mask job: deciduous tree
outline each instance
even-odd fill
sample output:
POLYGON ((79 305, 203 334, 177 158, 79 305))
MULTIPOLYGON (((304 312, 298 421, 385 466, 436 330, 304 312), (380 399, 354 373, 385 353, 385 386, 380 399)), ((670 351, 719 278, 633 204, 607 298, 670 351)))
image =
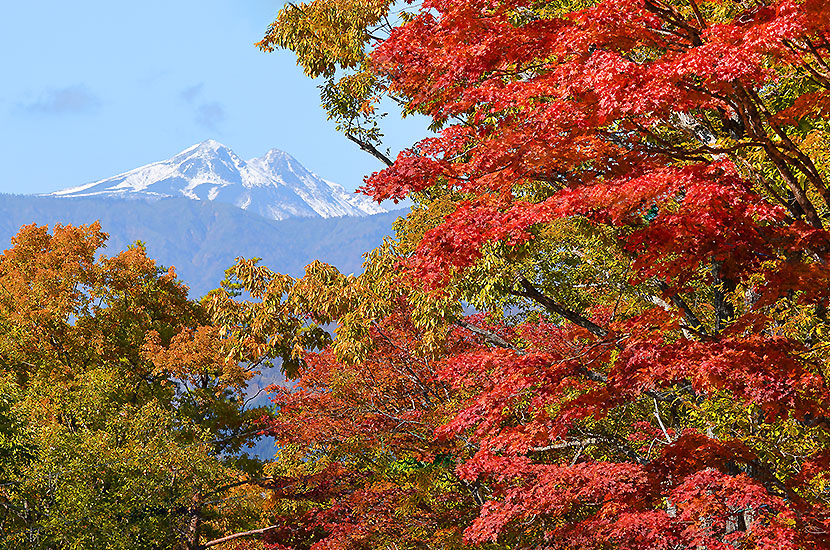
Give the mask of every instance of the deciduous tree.
MULTIPOLYGON (((466 438, 477 450, 455 468, 461 481, 479 484, 485 502, 464 535, 470 545, 494 541, 507 546, 573 548, 825 548, 830 537, 827 328, 828 234, 827 98, 830 91, 830 7, 818 0, 767 0, 760 2, 673 0, 531 2, 526 0, 430 0, 410 6, 385 37, 360 39, 373 77, 409 111, 431 116, 437 133, 400 154, 389 167, 368 178, 364 190, 379 200, 411 197, 417 202, 388 253, 370 257, 363 287, 384 291, 358 294, 363 302, 343 299, 335 350, 345 362, 364 361, 376 343, 366 328, 389 315, 392 294, 408 300, 414 326, 429 335, 417 351, 442 363, 436 376, 464 397, 457 414, 436 432, 436 437, 466 438), (460 330, 477 335, 479 346, 461 353, 444 348, 460 330), (459 300, 491 312, 486 318, 464 319, 459 300)), ((319 290, 306 309, 312 312, 332 294, 351 290, 340 283, 306 277, 319 290)), ((299 6, 287 26, 316 23, 304 16, 331 4, 316 0, 299 6)), ((303 38, 287 36, 275 45, 295 49, 302 64, 311 59, 303 38)), ((327 64, 351 67, 342 58, 318 51, 327 64)))
POLYGON ((257 429, 252 422, 264 412, 245 410, 242 389, 250 374, 220 352, 224 344, 200 303, 188 299, 187 289, 170 270, 160 270, 139 244, 108 258, 99 254, 107 237, 96 224, 89 226, 23 227, 0 260, 0 546, 13 548, 199 548, 208 538, 256 525, 263 502, 258 492, 244 490, 244 481, 260 475, 256 463, 244 459, 239 451, 257 429))

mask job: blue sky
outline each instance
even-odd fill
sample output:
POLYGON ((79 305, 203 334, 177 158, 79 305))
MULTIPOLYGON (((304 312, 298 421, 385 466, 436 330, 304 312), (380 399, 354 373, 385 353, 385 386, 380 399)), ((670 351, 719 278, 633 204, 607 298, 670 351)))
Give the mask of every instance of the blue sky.
MULTIPOLYGON (((0 164, 0 193, 41 193, 98 180, 167 157, 210 137, 225 144, 246 160, 275 147, 290 153, 309 169, 352 190, 361 184, 363 176, 380 168, 379 163, 336 132, 320 107, 317 84, 303 75, 290 52, 263 53, 254 47, 284 2, 280 0, 144 0, 140 2, 37 0, 5 3, 0 24, 0 164)), ((423 135, 427 123, 413 118, 401 121, 392 113, 386 120, 387 145, 395 152, 423 135)))

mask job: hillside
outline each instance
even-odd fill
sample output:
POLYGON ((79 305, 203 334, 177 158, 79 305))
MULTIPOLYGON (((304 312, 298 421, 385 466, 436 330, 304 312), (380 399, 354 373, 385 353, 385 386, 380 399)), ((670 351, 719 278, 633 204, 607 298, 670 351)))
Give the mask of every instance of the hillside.
POLYGON ((379 245, 391 231, 391 224, 401 211, 358 217, 319 218, 295 218, 279 221, 267 219, 229 204, 180 198, 164 198, 152 201, 92 197, 86 198, 61 198, 46 196, 0 195, 0 242, 7 248, 11 238, 23 224, 88 224, 100 219, 103 229, 111 236, 107 248, 115 253, 137 240, 145 242, 150 256, 165 266, 174 266, 180 278, 189 285, 193 296, 199 296, 216 287, 226 268, 232 265, 237 256, 262 258, 262 263, 280 272, 299 275, 306 264, 315 259, 331 263, 346 273, 360 271, 363 253, 379 245))

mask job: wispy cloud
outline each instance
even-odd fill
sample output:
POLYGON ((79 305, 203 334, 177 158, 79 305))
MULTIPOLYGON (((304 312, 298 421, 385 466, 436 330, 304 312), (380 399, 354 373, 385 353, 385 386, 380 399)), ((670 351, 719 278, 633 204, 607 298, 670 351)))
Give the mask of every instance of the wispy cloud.
POLYGON ((211 103, 201 104, 196 109, 196 114, 195 119, 196 123, 210 130, 218 130, 218 126, 225 120, 225 108, 219 103, 213 102, 211 103))
POLYGON ((226 113, 224 106, 220 103, 215 101, 207 102, 203 96, 204 83, 198 83, 185 88, 179 93, 179 97, 184 101, 191 105, 193 109, 195 123, 211 131, 218 131, 220 125, 224 122, 226 113))
POLYGON ((203 82, 184 89, 180 94, 180 97, 189 103, 192 103, 201 93, 204 86, 203 82))
POLYGON ((101 106, 101 100, 83 85, 76 85, 68 87, 48 90, 43 93, 35 100, 21 103, 21 108, 28 113, 56 115, 89 113, 95 111, 101 106))

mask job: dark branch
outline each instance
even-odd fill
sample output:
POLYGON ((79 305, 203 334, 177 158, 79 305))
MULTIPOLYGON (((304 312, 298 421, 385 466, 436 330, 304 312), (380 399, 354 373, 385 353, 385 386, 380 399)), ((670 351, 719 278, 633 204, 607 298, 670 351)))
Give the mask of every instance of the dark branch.
POLYGON ((519 282, 523 290, 512 290, 511 293, 520 296, 533 300, 540 304, 550 311, 583 328, 600 338, 604 338, 608 336, 608 330, 597 325, 588 319, 558 303, 548 296, 542 293, 525 278, 521 278, 519 282))
POLYGON ((519 353, 523 353, 521 350, 494 332, 481 328, 461 320, 460 320, 455 323, 461 327, 484 338, 485 341, 495 346, 512 350, 519 353))
POLYGON ((713 260, 711 268, 711 273, 713 278, 714 304, 716 316, 715 333, 720 333, 735 316, 734 306, 729 302, 728 295, 735 291, 736 285, 732 280, 722 276, 721 268, 722 262, 713 260))
POLYGON ((268 527, 232 534, 206 543, 199 546, 198 548, 202 550, 240 538, 261 534, 279 527, 276 524, 268 527))
POLYGON ((675 293, 671 293, 667 284, 661 281, 657 283, 661 291, 668 295, 671 303, 681 311, 682 311, 685 319, 690 328, 700 335, 706 335, 707 331, 700 320, 694 313, 682 297, 675 293))
POLYGON ((351 141, 358 145, 360 149, 369 153, 382 162, 388 167, 394 164, 392 160, 381 152, 375 147, 372 144, 360 139, 349 133, 345 133, 346 137, 351 141))

